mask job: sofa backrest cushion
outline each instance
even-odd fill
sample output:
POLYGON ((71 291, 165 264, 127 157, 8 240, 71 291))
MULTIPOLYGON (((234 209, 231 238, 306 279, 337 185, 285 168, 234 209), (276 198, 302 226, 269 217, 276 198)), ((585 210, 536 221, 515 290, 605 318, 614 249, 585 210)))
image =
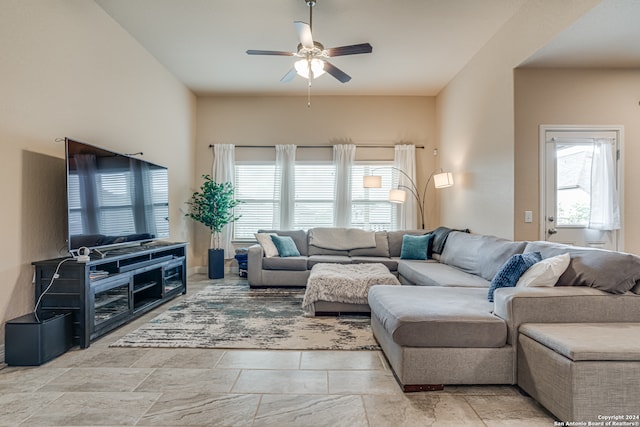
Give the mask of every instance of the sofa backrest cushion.
POLYGON ((290 236, 293 240, 301 256, 308 256, 307 232, 303 230, 258 230, 258 233, 271 233, 275 234, 279 236, 290 236))
POLYGON ((447 241, 439 261, 446 264, 456 267, 468 273, 477 275, 487 280, 491 281, 505 262, 512 256, 523 252, 527 242, 515 242, 505 239, 493 236, 465 233, 467 232, 453 231, 448 235, 447 241))
POLYGON ((308 245, 309 255, 328 255, 349 256, 349 251, 355 249, 376 249, 375 232, 353 228, 327 227, 317 227, 309 229, 308 234, 308 245))
POLYGON ((376 244, 374 231, 364 230, 356 228, 334 227, 319 227, 309 229, 308 234, 308 240, 309 244, 320 248, 335 250, 347 250, 362 248, 373 248, 376 244))
POLYGON ((379 231, 375 233, 375 240, 376 246, 372 248, 367 248, 353 249, 349 251, 349 256, 363 256, 386 257, 390 257, 389 251, 388 234, 386 231, 379 231))
POLYGON ((569 265, 557 282, 556 286, 588 286, 615 294, 622 294, 633 289, 637 294, 640 289, 636 286, 640 279, 640 257, 631 254, 600 249, 581 247, 543 241, 535 241, 527 244, 524 252, 541 252, 543 259, 569 252, 571 259, 569 265))
POLYGON ((309 256, 318 255, 327 255, 346 256, 350 255, 348 250, 337 250, 327 249, 319 247, 309 244, 308 247, 308 252, 309 256))
POLYGON ((410 230, 390 231, 387 234, 388 238, 389 254, 390 257, 400 257, 401 253, 403 236, 406 234, 413 235, 423 235, 428 233, 430 231, 421 229, 414 230, 410 230))

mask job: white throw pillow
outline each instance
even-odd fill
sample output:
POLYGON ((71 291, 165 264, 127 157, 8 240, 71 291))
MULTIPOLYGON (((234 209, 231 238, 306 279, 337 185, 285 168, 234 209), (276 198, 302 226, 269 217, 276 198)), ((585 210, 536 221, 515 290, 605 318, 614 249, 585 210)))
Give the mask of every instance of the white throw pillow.
POLYGON ((567 268, 570 262, 570 255, 566 253, 557 256, 544 259, 531 267, 521 276, 516 285, 516 287, 554 287, 559 278, 567 268))
POLYGON ((278 251, 276 247, 271 238, 271 235, 275 235, 275 233, 255 233, 254 235, 257 241, 260 245, 264 251, 265 257, 274 257, 279 255, 278 251))

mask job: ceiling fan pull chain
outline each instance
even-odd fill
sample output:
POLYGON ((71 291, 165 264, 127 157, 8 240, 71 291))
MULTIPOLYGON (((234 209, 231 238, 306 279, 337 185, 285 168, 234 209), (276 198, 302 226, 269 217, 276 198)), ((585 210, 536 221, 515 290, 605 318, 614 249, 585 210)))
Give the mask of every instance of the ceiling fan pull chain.
POLYGON ((310 99, 311 95, 311 77, 308 82, 308 88, 307 93, 308 97, 308 101, 307 105, 309 109, 311 107, 311 103, 310 99))

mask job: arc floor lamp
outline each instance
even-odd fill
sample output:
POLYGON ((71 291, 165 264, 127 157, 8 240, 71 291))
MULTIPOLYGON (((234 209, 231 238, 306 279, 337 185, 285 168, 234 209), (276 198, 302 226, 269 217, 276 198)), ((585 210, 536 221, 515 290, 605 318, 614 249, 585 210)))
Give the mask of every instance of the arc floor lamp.
MULTIPOLYGON (((390 168, 400 173, 409 181, 410 185, 399 184, 396 188, 392 188, 389 192, 388 200, 393 203, 402 204, 406 201, 406 192, 408 191, 417 201, 420 213, 421 227, 423 230, 425 226, 424 205, 426 201, 426 192, 430 182, 433 178, 435 188, 439 189, 454 186, 452 172, 444 172, 442 168, 435 169, 429 176, 421 192, 413 179, 401 169, 391 166, 390 168)), ((382 188, 382 176, 376 175, 368 175, 363 177, 363 188, 382 188)))

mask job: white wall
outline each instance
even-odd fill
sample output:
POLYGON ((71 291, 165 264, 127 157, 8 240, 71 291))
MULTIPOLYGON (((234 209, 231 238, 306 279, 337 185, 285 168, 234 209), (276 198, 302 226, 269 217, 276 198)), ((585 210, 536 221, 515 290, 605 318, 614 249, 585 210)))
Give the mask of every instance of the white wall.
POLYGON ((442 166, 454 173, 455 188, 441 195, 441 216, 450 226, 458 228, 470 228, 472 232, 495 235, 506 238, 514 238, 514 107, 513 70, 528 57, 551 40, 555 35, 597 4, 598 0, 571 1, 541 0, 529 0, 520 9, 447 86, 437 97, 437 115, 442 166))
POLYGON ((67 136, 120 152, 144 152, 145 159, 168 167, 170 176, 171 240, 188 242, 190 230, 179 209, 193 182, 195 126, 195 97, 91 0, 0 0, 0 159, 0 193, 4 202, 0 213, 3 235, 0 250, 0 337, 4 337, 4 321, 33 310, 32 262, 65 255, 66 204, 65 199, 64 144, 53 139, 67 136))
MULTIPOLYGON (((337 141, 351 140, 354 144, 363 145, 392 144, 402 142, 425 146, 425 150, 417 150, 419 174, 417 178, 419 183, 424 182, 436 163, 432 153, 436 146, 435 111, 435 99, 431 97, 394 97, 378 96, 362 97, 340 96, 311 96, 312 107, 308 109, 306 97, 291 97, 202 97, 197 100, 197 176, 211 172, 213 154, 209 144, 222 143, 241 145, 268 145, 283 144, 310 145, 332 145, 337 141)), ((205 265, 206 250, 209 244, 207 229, 198 225, 194 240, 196 265, 205 265)), ((357 150, 357 157, 363 159, 387 158, 393 160, 393 150, 360 149, 357 150)), ((312 155, 305 150, 298 150, 300 156, 307 155, 331 158, 331 150, 313 150, 312 155)), ((272 156, 273 150, 248 149, 261 155, 272 156)), ((438 225, 436 210, 430 212, 430 223, 438 225)), ((244 156, 250 155, 244 148, 244 156)))
POLYGON ((515 206, 516 238, 522 240, 537 240, 538 236, 540 216, 539 175, 539 124, 560 125, 624 125, 623 170, 623 204, 624 230, 623 239, 625 251, 640 254, 640 223, 634 219, 640 217, 640 170, 635 166, 640 157, 640 75, 637 70, 518 69, 515 74, 515 163, 516 167, 515 192, 515 206), (535 222, 528 224, 523 222, 523 210, 533 210, 535 222))

